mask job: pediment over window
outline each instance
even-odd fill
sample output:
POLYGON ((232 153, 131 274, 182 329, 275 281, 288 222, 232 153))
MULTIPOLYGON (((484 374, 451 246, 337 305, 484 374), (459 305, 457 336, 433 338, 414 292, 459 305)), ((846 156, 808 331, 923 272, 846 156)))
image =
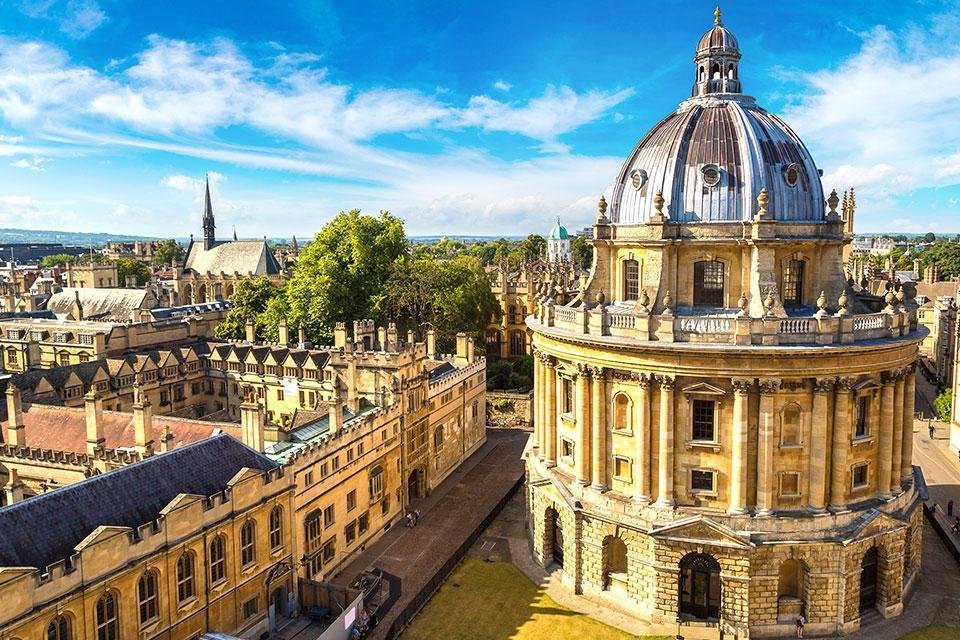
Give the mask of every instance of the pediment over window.
POLYGON ((905 522, 883 512, 874 509, 859 518, 857 523, 852 531, 844 537, 843 544, 847 545, 857 541, 866 539, 901 528, 908 526, 905 522))
POLYGON ((725 396, 727 392, 710 384, 703 382, 699 382, 683 388, 682 392, 687 395, 704 395, 725 396))
POLYGON ((755 546, 748 538, 731 529, 702 516, 690 517, 650 531, 650 536, 660 540, 690 543, 699 543, 711 545, 748 549, 755 546))

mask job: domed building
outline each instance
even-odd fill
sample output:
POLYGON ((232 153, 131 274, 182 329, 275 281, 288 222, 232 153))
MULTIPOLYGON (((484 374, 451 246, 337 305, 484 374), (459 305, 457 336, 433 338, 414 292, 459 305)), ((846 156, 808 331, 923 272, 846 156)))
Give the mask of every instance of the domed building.
POLYGON ((924 329, 917 327, 913 291, 906 285, 877 296, 859 288, 844 271, 843 247, 852 240, 854 197, 824 196, 819 172, 808 150, 788 125, 741 92, 739 46, 718 15, 696 48, 692 96, 653 128, 629 154, 616 180, 609 208, 602 197, 593 231, 594 263, 586 286, 566 305, 545 293, 528 319, 535 356, 535 426, 527 457, 529 515, 535 553, 544 566, 555 568, 573 591, 606 599, 653 623, 698 622, 744 638, 791 634, 797 616, 804 615, 810 635, 846 633, 858 629, 864 616, 897 616, 920 566, 921 514, 911 461, 915 364, 924 329))

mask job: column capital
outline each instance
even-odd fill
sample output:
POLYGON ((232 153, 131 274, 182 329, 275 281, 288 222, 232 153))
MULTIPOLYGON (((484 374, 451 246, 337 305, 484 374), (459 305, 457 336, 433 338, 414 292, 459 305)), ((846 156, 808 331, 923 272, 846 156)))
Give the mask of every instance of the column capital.
POLYGON ((649 389, 652 381, 652 375, 637 372, 631 374, 632 378, 637 384, 641 389, 649 389))
POLYGON ((761 395, 772 395, 779 389, 781 380, 777 378, 761 378, 758 383, 761 395))
POLYGON ((577 376, 579 377, 590 378, 592 374, 592 366, 582 363, 577 363, 576 366, 577 376))
POLYGON ((813 386, 814 393, 821 394, 831 393, 834 389, 836 385, 836 378, 815 378, 813 386))
POLYGON ((850 377, 839 377, 835 383, 835 387, 838 392, 848 393, 852 390, 854 385, 856 381, 856 378, 850 377))
POLYGON ((885 371, 881 372, 881 381, 884 386, 893 384, 900 378, 901 374, 900 369, 892 369, 894 370, 885 371))
POLYGON ((663 390, 673 390, 675 386, 675 378, 672 376, 659 375, 655 377, 663 390))
POLYGON ((590 376, 596 380, 601 381, 605 379, 605 375, 606 371, 603 367, 595 366, 590 366, 589 371, 590 376))
POLYGON ((747 395, 753 386, 754 384, 754 379, 750 378, 732 378, 731 380, 735 395, 747 395))

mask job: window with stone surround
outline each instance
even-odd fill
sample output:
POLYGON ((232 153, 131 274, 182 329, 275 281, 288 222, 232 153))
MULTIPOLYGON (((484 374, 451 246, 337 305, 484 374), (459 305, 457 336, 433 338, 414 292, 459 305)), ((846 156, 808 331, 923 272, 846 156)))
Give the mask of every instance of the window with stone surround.
POLYGON ((619 393, 615 396, 614 403, 614 420, 613 429, 616 431, 624 431, 626 432, 631 430, 631 402, 629 396, 623 393, 619 393))
POLYGON ((715 442, 715 414, 716 404, 714 400, 695 399, 691 401, 692 419, 692 439, 695 441, 715 442))
POLYGON ((575 445, 573 441, 566 438, 561 438, 561 459, 568 464, 572 464, 575 450, 575 445))
POLYGON ((864 463, 859 463, 853 466, 852 471, 852 489, 858 489, 867 487, 869 483, 869 462, 862 462, 864 463))
POLYGON ((710 261, 699 261, 694 264, 694 293, 693 302, 694 306, 723 307, 724 279, 724 265, 721 261, 712 260, 710 261))
POLYGON ((624 456, 614 456, 614 475, 615 479, 626 482, 630 482, 632 479, 631 473, 632 465, 631 459, 624 456))
POLYGON ((692 493, 715 493, 715 472, 709 470, 699 469, 691 469, 690 486, 692 493))
POLYGON ((795 259, 791 259, 786 262, 783 269, 782 280, 783 303, 785 307, 797 307, 803 305, 803 288, 804 268, 805 264, 803 260, 795 259))
POLYGON ((800 497, 800 476, 799 472, 783 472, 779 474, 780 486, 780 497, 785 498, 795 498, 800 497))
POLYGON ((798 404, 791 402, 784 406, 781 413, 781 435, 780 442, 782 446, 795 446, 801 444, 801 422, 802 410, 798 404))
POLYGON ((574 385, 572 380, 568 378, 563 378, 561 382, 562 388, 562 411, 568 414, 573 413, 575 405, 574 404, 574 385))
POLYGON ((864 437, 869 436, 870 406, 870 399, 868 395, 862 395, 857 397, 856 408, 856 420, 855 437, 864 437))
POLYGON ((637 300, 639 297, 640 282, 639 275, 639 264, 637 260, 627 260, 623 262, 624 276, 624 300, 637 300))

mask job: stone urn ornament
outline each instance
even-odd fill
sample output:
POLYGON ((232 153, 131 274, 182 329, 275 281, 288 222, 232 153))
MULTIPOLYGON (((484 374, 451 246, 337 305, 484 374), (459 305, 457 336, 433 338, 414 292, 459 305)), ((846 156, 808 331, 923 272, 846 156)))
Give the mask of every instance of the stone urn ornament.
POLYGON ((745 316, 747 313, 747 309, 749 302, 744 292, 741 292, 737 305, 738 305, 739 311, 738 316, 745 316))
POLYGON ((668 289, 665 293, 663 298, 664 312, 669 315, 672 311, 673 301, 672 295, 668 289))
POLYGON ((648 295, 645 289, 641 291, 639 303, 644 313, 649 311, 649 304, 650 300, 648 295))
POLYGON ((848 302, 848 298, 845 290, 841 292, 841 293, 838 299, 838 304, 839 308, 838 315, 844 316, 849 314, 847 307, 848 302))

